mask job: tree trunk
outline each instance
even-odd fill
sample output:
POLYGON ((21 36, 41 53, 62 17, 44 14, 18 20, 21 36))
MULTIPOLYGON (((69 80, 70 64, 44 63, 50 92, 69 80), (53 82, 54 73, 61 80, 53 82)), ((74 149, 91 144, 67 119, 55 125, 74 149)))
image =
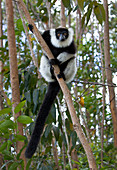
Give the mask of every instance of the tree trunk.
POLYGON ((53 154, 55 162, 55 163, 57 170, 61 170, 61 167, 59 167, 58 157, 58 153, 57 146, 55 146, 55 138, 53 134, 52 145, 53 150, 53 154))
MULTIPOLYGON (((103 145, 104 141, 104 127, 105 113, 105 102, 106 104, 105 99, 106 90, 105 86, 103 86, 102 93, 103 98, 102 102, 103 106, 102 116, 101 129, 101 167, 103 167, 103 157, 104 143, 103 145)), ((101 38, 99 30, 98 29, 99 35, 99 46, 101 54, 101 62, 102 70, 101 68, 102 72, 102 82, 104 85, 105 81, 105 74, 104 69, 103 54, 101 42, 101 38)))
MULTIPOLYGON (((75 147, 71 152, 71 159, 74 161, 76 161, 74 162, 73 163, 72 167, 73 165, 73 170, 74 168, 78 170, 79 170, 79 168, 78 164, 74 163, 76 162, 78 162, 79 162, 77 152, 75 149, 75 147)), ((72 147, 72 139, 70 137, 70 150, 72 147)))
MULTIPOLYGON (((109 21, 108 17, 109 19, 108 12, 108 2, 107 0, 103 0, 104 7, 105 11, 106 17, 104 25, 104 48, 105 62, 106 76, 107 80, 107 84, 112 84, 113 86, 112 78, 112 74, 110 66, 110 51, 109 36, 109 21)), ((117 115, 115 101, 115 96, 114 87, 108 86, 109 92, 110 108, 112 116, 113 124, 114 141, 114 147, 117 148, 117 115)))
MULTIPOLYGON (((13 10, 12 0, 6 0, 6 7, 7 23, 8 40, 9 52, 10 68, 10 78, 11 82, 12 96, 12 104, 13 102, 12 108, 14 116, 15 121, 17 121, 18 116, 22 115, 21 114, 21 112, 20 112, 16 114, 14 112, 15 107, 19 104, 20 100, 20 96, 19 83, 18 73, 17 58, 16 46, 15 37, 14 23, 13 10)), ((16 133, 20 134, 18 135, 23 135, 23 124, 17 122, 17 128, 18 126, 16 133)), ((24 145, 24 143, 20 141, 17 141, 16 144, 16 148, 18 154, 24 145)), ((24 154, 22 151, 21 157, 24 161, 24 165, 25 163, 25 159, 24 154)))
MULTIPOLYGON (((3 83, 3 76, 2 72, 3 68, 3 63, 0 59, 0 88, 1 86, 0 91, 0 110, 4 109, 3 108, 3 101, 2 97, 3 83)), ((3 34, 2 27, 2 11, 1 4, 1 0, 0 1, 0 38, 3 34)), ((0 39, 0 47, 3 47, 3 41, 4 40, 0 39)), ((1 54, 0 56, 1 58, 1 54)))
POLYGON ((67 153, 69 165, 72 170, 72 166, 70 152, 70 146, 67 133, 65 122, 65 117, 63 112, 61 108, 61 104, 59 98, 57 97, 59 108, 59 109, 61 115, 63 127, 63 130, 65 134, 65 137, 67 145, 67 153))
POLYGON ((62 0, 61 1, 61 25, 62 27, 66 27, 66 23, 65 12, 65 8, 63 4, 62 0))
MULTIPOLYGON (((3 68, 3 63, 4 62, 0 61, 0 88, 1 86, 0 91, 0 110, 4 109, 3 108, 3 101, 2 97, 3 83, 2 84, 3 78, 2 70, 3 68)), ((0 1, 0 38, 3 34, 2 29, 2 11, 1 4, 1 0, 0 1)), ((0 154, 0 167, 2 167, 3 161, 3 156, 4 155, 0 154)), ((0 39, 0 48, 3 47, 3 41, 4 40, 0 39)), ((0 140, 1 142, 1 138, 0 136, 0 140)), ((1 58, 1 54, 0 56, 1 58)))
POLYGON ((69 14, 68 19, 68 26, 70 29, 71 25, 71 14, 69 14))
POLYGON ((53 17, 52 19, 51 10, 51 6, 50 8, 51 4, 48 0, 47 0, 46 5, 48 13, 49 20, 49 24, 47 25, 49 25, 49 29, 52 28, 54 28, 53 17))

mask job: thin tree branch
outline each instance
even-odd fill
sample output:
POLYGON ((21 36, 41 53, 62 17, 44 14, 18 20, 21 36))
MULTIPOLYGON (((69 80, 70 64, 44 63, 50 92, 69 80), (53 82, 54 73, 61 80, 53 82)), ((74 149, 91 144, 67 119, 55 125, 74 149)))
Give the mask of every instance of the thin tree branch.
POLYGON ((65 123, 64 113, 63 112, 60 106, 61 104, 59 99, 57 96, 58 105, 59 103, 59 108, 62 119, 63 127, 63 131, 64 131, 67 144, 68 149, 67 150, 67 154, 70 167, 72 170, 72 166, 70 152, 70 147, 68 137, 66 128, 65 123))
MULTIPOLYGON (((104 148, 104 127, 105 113, 105 98, 106 88, 107 87, 103 86, 102 93, 103 101, 102 99, 103 109, 102 114, 101 129, 101 167, 103 167, 103 154, 104 150, 103 152, 104 148)), ((102 46, 101 41, 101 37, 99 29, 99 27, 98 27, 99 41, 99 46, 101 54, 101 58, 102 70, 101 68, 102 72, 102 81, 104 85, 105 79, 105 74, 104 70, 103 66, 104 68, 103 55, 102 46)))
POLYGON ((83 123, 85 127, 86 132, 89 143, 91 143, 91 140, 89 132, 86 121, 85 120, 83 113, 81 109, 81 107, 79 103, 79 108, 80 112, 83 122, 83 123))
POLYGON ((78 80, 80 81, 72 81, 76 83, 89 84, 93 85, 106 86, 113 87, 117 87, 117 85, 113 83, 111 84, 107 83, 107 84, 95 82, 90 82, 87 80, 82 81, 78 80))
POLYGON ((40 80, 41 76, 41 75, 39 71, 38 64, 33 51, 32 44, 29 37, 29 33, 28 33, 26 25, 21 11, 20 10, 19 5, 18 8, 19 12, 23 25, 26 35, 29 45, 30 50, 31 52, 31 56, 33 60, 35 67, 36 65, 38 77, 40 80))
MULTIPOLYGON (((105 64, 105 68, 109 68, 108 69, 108 70, 106 69, 106 73, 107 83, 112 84, 112 72, 110 69, 109 71, 110 67, 110 50, 109 35, 109 21, 108 6, 108 0, 103 0, 103 4, 105 11, 105 15, 104 30, 104 48, 105 64)), ((114 87, 108 87, 109 92, 110 108, 113 122, 113 126, 114 142, 114 147, 117 148, 117 114, 116 107, 115 96, 114 87)))
POLYGON ((0 86, 0 93, 1 97, 3 97, 6 101, 7 106, 9 106, 8 102, 7 101, 8 98, 1 85, 0 86))
POLYGON ((63 3, 62 0, 61 1, 61 14, 60 12, 61 18, 61 25, 62 27, 66 27, 66 23, 65 12, 65 8, 63 3))
POLYGON ((45 30, 44 24, 43 23, 39 17, 39 15, 35 10, 32 3, 28 0, 28 2, 30 5, 30 7, 32 11, 33 12, 35 17, 36 17, 38 22, 40 21, 41 23, 42 28, 45 30))
MULTIPOLYGON (((17 58, 16 44, 15 37, 14 20, 13 6, 12 1, 13 0, 5 0, 6 12, 7 20, 7 24, 8 42, 9 51, 10 69, 10 78, 11 82, 12 96, 12 108, 14 119, 17 120, 17 118, 21 115, 21 111, 17 113, 14 112, 15 107, 20 103, 20 98, 19 81, 18 73, 17 58)), ((23 124, 19 122, 17 122, 17 124, 16 133, 23 136, 23 124)), ((16 141, 16 144, 17 154, 20 153, 20 152, 24 145, 24 142, 18 141, 16 141)), ((21 153, 20 158, 24 160, 24 170, 26 169, 26 158, 24 156, 24 149, 21 153)), ((18 170, 20 169, 18 168, 17 168, 18 170)))

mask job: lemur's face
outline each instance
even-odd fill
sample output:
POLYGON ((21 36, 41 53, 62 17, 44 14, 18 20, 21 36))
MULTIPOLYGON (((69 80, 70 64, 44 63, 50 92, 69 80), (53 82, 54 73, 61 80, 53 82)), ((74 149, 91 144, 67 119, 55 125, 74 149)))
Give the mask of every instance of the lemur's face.
POLYGON ((64 28, 60 28, 56 29, 56 38, 60 41, 65 41, 68 37, 68 30, 64 28))

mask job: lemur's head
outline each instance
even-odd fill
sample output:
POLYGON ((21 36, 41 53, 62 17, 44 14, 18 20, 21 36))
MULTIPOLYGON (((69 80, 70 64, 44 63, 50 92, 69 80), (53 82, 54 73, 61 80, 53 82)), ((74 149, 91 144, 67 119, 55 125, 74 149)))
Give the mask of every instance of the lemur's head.
POLYGON ((65 47, 69 46, 72 42, 73 40, 73 35, 74 33, 72 28, 66 29, 68 28, 58 28, 56 29, 50 29, 51 41, 52 45, 59 48, 61 47, 65 47))
POLYGON ((56 32, 56 38, 60 41, 65 41, 68 37, 69 36, 68 29, 64 28, 57 28, 55 32, 56 32))

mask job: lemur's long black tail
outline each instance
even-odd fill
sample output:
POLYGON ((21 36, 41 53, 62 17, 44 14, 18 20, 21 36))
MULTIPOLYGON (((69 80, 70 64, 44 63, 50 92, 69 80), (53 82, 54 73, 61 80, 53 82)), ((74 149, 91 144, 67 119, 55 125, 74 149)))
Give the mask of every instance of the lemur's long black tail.
POLYGON ((53 83, 49 83, 48 90, 46 94, 42 105, 41 106, 38 114, 37 117, 35 124, 35 125, 31 138, 27 147, 25 153, 26 158, 31 158, 35 152, 40 139, 41 134, 42 134, 46 119, 48 115, 52 105, 60 89, 60 87, 58 83, 59 82, 51 82, 53 83))

